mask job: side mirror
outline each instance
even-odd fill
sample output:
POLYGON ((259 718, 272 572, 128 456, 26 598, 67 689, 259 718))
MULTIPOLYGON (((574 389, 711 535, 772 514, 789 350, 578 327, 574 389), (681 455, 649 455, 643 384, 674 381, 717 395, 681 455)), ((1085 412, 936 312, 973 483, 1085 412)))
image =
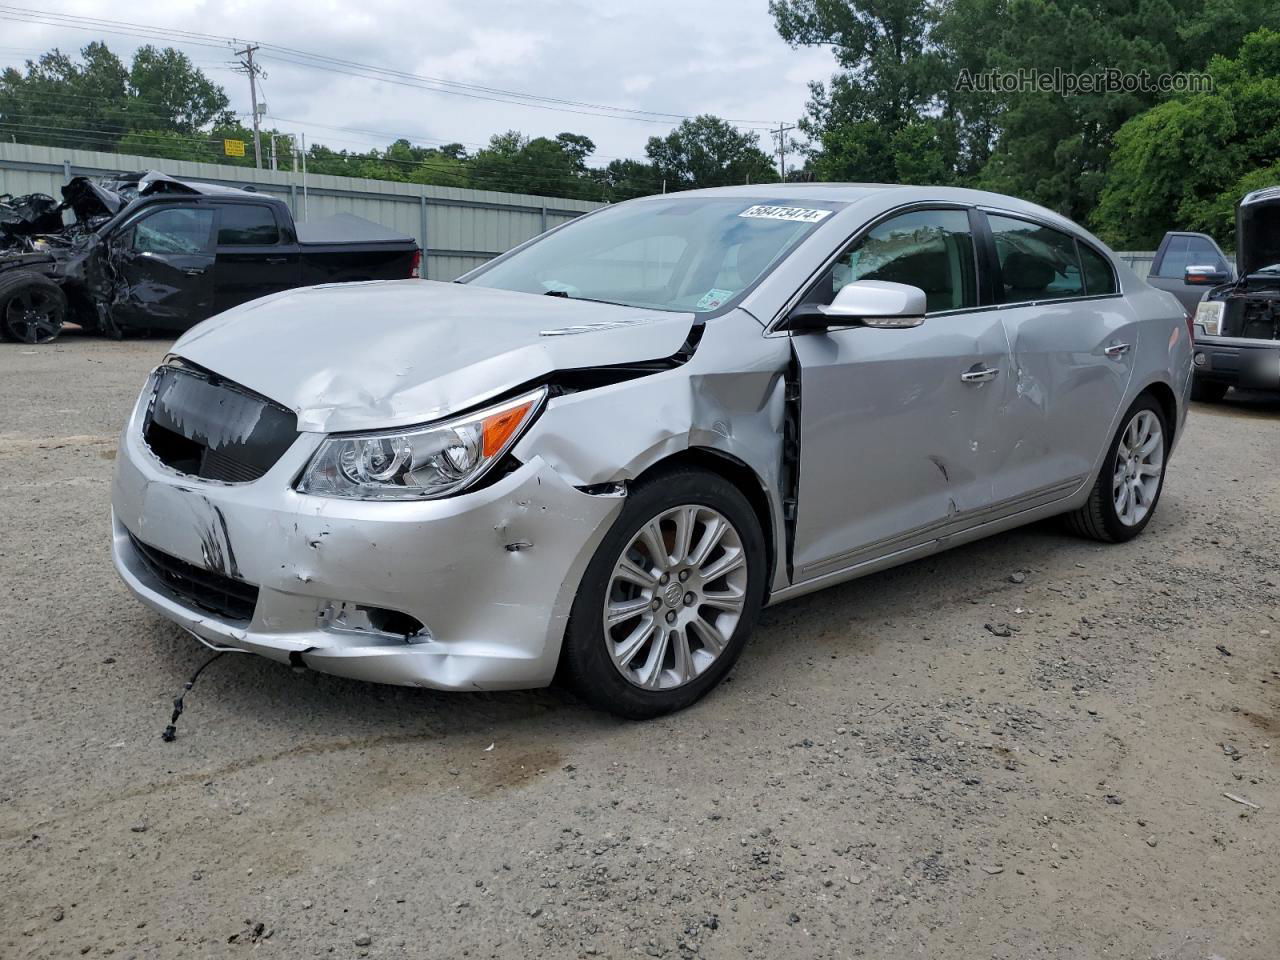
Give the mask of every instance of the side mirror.
POLYGON ((1218 266, 1202 265, 1186 266, 1184 274, 1184 281, 1187 285, 1198 286, 1214 286, 1229 282, 1231 278, 1229 272, 1218 266))
POLYGON ((822 331, 832 327, 861 326, 884 328, 906 328, 919 326, 923 323, 926 310, 926 296, 923 290, 913 286, 885 281, 863 280, 848 283, 841 288, 830 305, 802 305, 793 310, 787 321, 787 328, 795 332, 822 331))

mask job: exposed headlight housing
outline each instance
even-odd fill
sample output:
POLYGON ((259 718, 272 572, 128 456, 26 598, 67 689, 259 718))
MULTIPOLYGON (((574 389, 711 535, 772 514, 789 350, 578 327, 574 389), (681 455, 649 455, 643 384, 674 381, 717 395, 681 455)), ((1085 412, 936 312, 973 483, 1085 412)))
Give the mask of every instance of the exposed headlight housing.
POLYGON ((1199 302, 1194 318, 1194 324, 1201 326, 1206 336, 1219 336, 1221 327, 1221 323, 1225 305, 1222 301, 1206 301, 1199 302))
POLYGON ((364 435, 335 436, 327 438, 312 459, 297 486, 300 492, 319 496, 360 500, 408 500, 435 499, 456 493, 473 484, 501 459, 539 410, 548 392, 545 387, 470 415, 436 424, 364 435))

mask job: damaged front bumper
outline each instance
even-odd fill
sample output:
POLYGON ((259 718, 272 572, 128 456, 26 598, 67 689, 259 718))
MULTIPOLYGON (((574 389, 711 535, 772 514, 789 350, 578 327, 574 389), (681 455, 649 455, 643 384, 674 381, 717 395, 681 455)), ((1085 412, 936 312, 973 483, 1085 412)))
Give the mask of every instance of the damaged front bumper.
POLYGON ((452 690, 514 689, 547 685, 554 676, 569 610, 586 565, 623 503, 622 492, 596 496, 573 487, 541 459, 532 459, 487 487, 449 499, 417 502, 342 501, 299 494, 292 484, 324 437, 305 432, 258 481, 236 484, 205 481, 174 472, 152 456, 141 435, 141 402, 121 440, 113 492, 113 561, 124 582, 141 601, 212 646, 233 647, 322 672, 369 681, 452 690), (210 602, 210 589, 234 593, 234 603, 210 602), (423 628, 410 635, 393 631, 414 620, 423 628))

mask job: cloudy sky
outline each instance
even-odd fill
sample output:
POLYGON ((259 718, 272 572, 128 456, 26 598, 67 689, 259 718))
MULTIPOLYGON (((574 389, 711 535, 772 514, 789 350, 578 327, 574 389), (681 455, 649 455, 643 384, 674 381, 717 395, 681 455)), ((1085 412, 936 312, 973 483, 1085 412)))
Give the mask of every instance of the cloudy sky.
MULTIPOLYGON (((132 0, 128 3, 17 0, 13 5, 0 3, 0 65, 16 65, 54 46, 69 52, 99 38, 124 57, 143 42, 168 43, 186 51, 230 95, 233 108, 249 117, 248 79, 231 71, 232 58, 216 41, 186 42, 175 31, 241 38, 417 75, 560 99, 676 115, 712 113, 749 127, 792 122, 803 113, 809 80, 827 78, 834 63, 826 49, 791 50, 777 37, 765 0, 561 0, 538 3, 516 0, 420 0, 414 4, 389 0, 273 0, 269 3, 132 0), (114 33, 7 18, 21 8, 110 20, 114 33), (167 40, 141 37, 133 24, 166 33, 167 40)), ((597 145, 596 164, 621 156, 641 156, 646 138, 666 132, 678 119, 591 116, 599 111, 566 112, 450 94, 288 63, 283 53, 260 51, 269 124, 339 148, 379 147, 400 136, 427 145, 457 141, 474 148, 498 130, 517 129, 534 136, 569 131, 589 135, 597 145)), ((762 147, 772 150, 768 135, 762 135, 762 147)))

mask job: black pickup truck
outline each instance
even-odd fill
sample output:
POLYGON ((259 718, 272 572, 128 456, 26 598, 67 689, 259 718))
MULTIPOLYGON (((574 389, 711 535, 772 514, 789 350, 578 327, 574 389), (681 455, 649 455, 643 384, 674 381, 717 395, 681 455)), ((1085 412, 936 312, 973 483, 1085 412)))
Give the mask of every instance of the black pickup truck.
POLYGON ((1212 264, 1190 265, 1186 268, 1186 283, 1200 288, 1211 287, 1194 312, 1194 373, 1193 398, 1208 402, 1221 401, 1231 387, 1280 391, 1280 185, 1251 192, 1236 207, 1236 244, 1237 270, 1230 274, 1216 269, 1212 264))
POLYGON ((56 338, 67 320, 90 330, 118 337, 130 331, 178 332, 237 304, 290 288, 325 283, 418 277, 422 254, 415 240, 354 216, 342 215, 314 223, 295 223, 287 205, 279 199, 252 191, 182 180, 153 172, 103 180, 76 177, 64 187, 62 204, 48 198, 23 197, 9 207, 18 214, 0 221, 0 338, 41 344, 56 338))

